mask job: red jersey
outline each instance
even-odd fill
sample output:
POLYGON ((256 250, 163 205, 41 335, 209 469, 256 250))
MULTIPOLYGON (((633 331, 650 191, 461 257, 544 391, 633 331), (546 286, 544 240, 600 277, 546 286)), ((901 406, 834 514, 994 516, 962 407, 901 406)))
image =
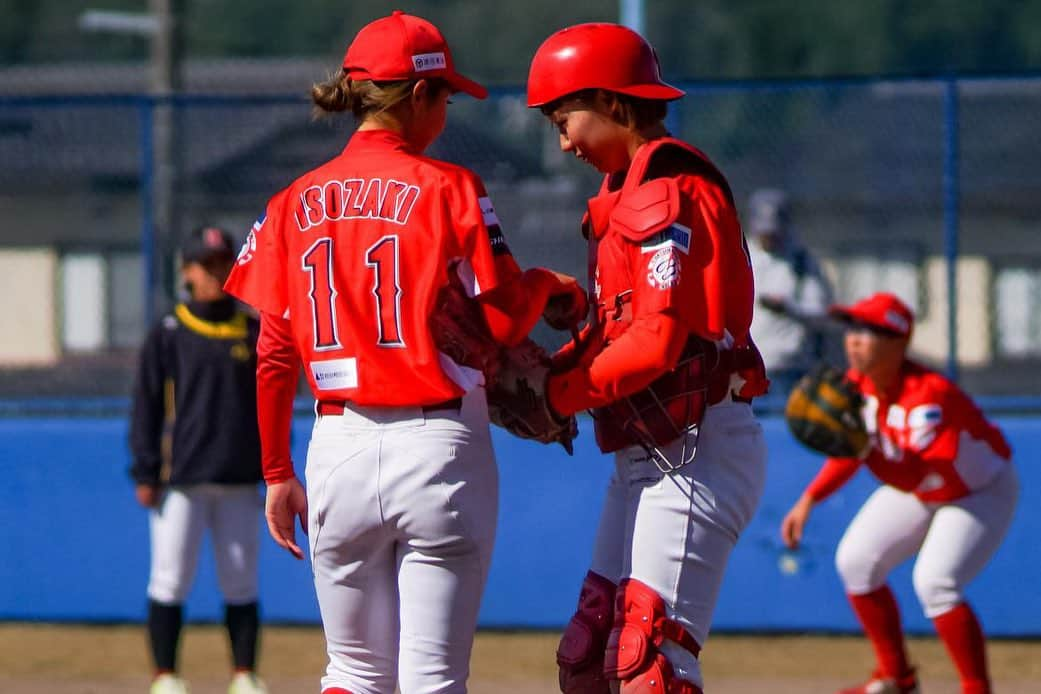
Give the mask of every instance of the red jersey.
POLYGON ((302 176, 270 200, 265 214, 253 227, 225 287, 227 291, 263 312, 290 319, 292 337, 316 400, 347 400, 360 405, 411 406, 431 404, 457 397, 482 381, 479 372, 457 365, 436 349, 427 326, 439 289, 448 283, 449 272, 456 272, 472 297, 518 277, 519 270, 507 246, 493 208, 480 180, 467 169, 415 154, 398 134, 383 130, 357 131, 340 156, 302 176))
MULTIPOLYGON (((864 419, 872 439, 872 447, 865 461, 872 473, 884 483, 914 494, 924 502, 946 502, 961 498, 987 485, 1009 461, 1012 451, 1001 431, 987 420, 972 400, 958 386, 939 374, 909 360, 904 363, 898 381, 888 393, 879 392, 872 382, 856 371, 850 370, 847 375, 865 395, 864 419)), ((815 501, 824 498, 848 480, 859 467, 861 461, 854 459, 829 459, 808 490, 815 501)))
MULTIPOLYGON (((606 406, 639 392, 676 367, 692 335, 712 345, 717 355, 710 360, 709 388, 717 401, 733 389, 737 396, 748 398, 764 393, 767 383, 761 361, 749 338, 754 292, 752 270, 729 187, 723 175, 701 152, 680 141, 664 137, 641 146, 624 176, 607 176, 598 196, 590 200, 584 231, 589 239, 590 280, 596 311, 578 349, 569 344, 555 359, 563 365, 578 351, 578 365, 549 380, 551 404, 564 413, 606 406), (724 366, 725 356, 742 354, 724 366)), ((603 416, 597 418, 597 439, 605 453, 632 442, 603 416)))

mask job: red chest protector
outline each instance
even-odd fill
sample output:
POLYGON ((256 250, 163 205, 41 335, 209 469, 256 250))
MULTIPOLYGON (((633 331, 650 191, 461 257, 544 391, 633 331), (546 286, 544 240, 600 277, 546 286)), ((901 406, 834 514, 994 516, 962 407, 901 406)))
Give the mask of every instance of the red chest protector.
MULTIPOLYGON (((678 309, 691 332, 677 366, 639 392, 594 412, 598 444, 605 453, 639 443, 659 460, 661 447, 699 426, 707 406, 731 396, 744 401, 765 393, 768 385, 762 359, 748 335, 754 291, 744 241, 733 214, 733 229, 718 229, 702 222, 697 233, 712 237, 712 258, 698 286, 705 288, 697 303, 705 308, 693 315, 687 305, 678 309)), ((729 210, 733 211, 733 198, 725 178, 704 154, 682 141, 664 137, 640 147, 620 187, 608 176, 596 197, 590 200, 583 230, 589 241, 589 283, 597 300, 592 337, 601 350, 627 330, 633 319, 633 291, 649 280, 643 266, 631 263, 634 248, 675 228, 695 227, 696 205, 684 198, 676 177, 645 179, 655 154, 667 149, 674 160, 679 157, 681 173, 694 174, 713 183, 724 193, 729 210)), ((670 469, 689 461, 664 461, 670 469)))

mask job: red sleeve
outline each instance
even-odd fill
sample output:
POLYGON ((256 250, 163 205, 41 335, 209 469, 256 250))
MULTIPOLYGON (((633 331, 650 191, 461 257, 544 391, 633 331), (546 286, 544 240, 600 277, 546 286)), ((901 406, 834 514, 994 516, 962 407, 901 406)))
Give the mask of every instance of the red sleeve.
POLYGON ((528 335, 540 318, 550 296, 562 290, 564 284, 553 272, 542 268, 531 268, 516 277, 514 281, 508 282, 478 296, 491 334, 496 341, 506 345, 515 345, 528 335))
POLYGON ((224 287, 225 291, 261 312, 283 317, 289 308, 286 265, 287 253, 280 229, 281 201, 286 193, 282 192, 275 196, 269 203, 264 214, 254 224, 246 239, 224 287))
POLYGON ((561 414, 568 415, 587 409, 603 406, 641 390, 675 366, 679 359, 688 336, 685 326, 670 313, 657 313, 638 317, 619 338, 610 344, 588 364, 583 364, 562 373, 551 376, 548 383, 548 397, 552 407, 561 414))
POLYGON ((291 479, 295 476, 290 450, 290 435, 292 414, 300 361, 293 343, 290 321, 264 312, 261 316, 261 322, 257 348, 257 413, 262 452, 262 468, 265 481, 272 484, 291 479))
POLYGON ((855 458, 828 458, 817 475, 806 489, 806 493, 816 502, 822 501, 840 488, 856 473, 860 466, 860 461, 855 458))

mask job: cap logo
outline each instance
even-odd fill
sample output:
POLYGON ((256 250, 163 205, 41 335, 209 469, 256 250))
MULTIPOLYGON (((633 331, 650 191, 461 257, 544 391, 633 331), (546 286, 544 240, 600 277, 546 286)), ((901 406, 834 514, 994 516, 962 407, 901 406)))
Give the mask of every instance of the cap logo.
POLYGON ((225 244, 220 230, 212 227, 204 229, 204 244, 210 248, 222 248, 225 244))
POLYGON ((885 312, 885 319, 888 324, 902 332, 908 332, 909 327, 908 323, 905 318, 895 311, 891 309, 885 312))
POLYGON ((411 56, 415 72, 421 72, 433 70, 444 69, 447 67, 447 60, 444 52, 429 53, 421 54, 411 56))

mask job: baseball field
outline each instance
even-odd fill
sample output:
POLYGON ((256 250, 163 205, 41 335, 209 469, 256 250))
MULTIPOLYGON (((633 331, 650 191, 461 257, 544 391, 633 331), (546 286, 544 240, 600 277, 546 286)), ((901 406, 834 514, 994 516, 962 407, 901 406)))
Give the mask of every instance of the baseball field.
MULTIPOLYGON (((149 669, 143 629, 136 625, 90 626, 0 623, 0 693, 12 694, 142 694, 148 689, 149 669)), ((845 636, 759 636, 717 635, 712 638, 702 657, 710 694, 828 694, 863 677, 872 663, 869 646, 863 639, 845 636)), ((472 694, 550 694, 557 691, 553 655, 558 635, 547 632, 479 632, 472 661, 472 694)), ((318 679, 324 665, 324 640, 317 627, 268 627, 262 634, 260 669, 274 694, 316 694, 318 679)), ((183 674, 190 682, 193 694, 223 694, 227 686, 228 646, 221 626, 200 625, 187 628, 181 657, 183 674)), ((1041 691, 1041 641, 999 640, 990 642, 989 656, 998 694, 1031 694, 1041 691)), ((921 675, 923 691, 929 694, 958 694, 957 678, 939 642, 930 638, 913 638, 908 646, 921 675)))

